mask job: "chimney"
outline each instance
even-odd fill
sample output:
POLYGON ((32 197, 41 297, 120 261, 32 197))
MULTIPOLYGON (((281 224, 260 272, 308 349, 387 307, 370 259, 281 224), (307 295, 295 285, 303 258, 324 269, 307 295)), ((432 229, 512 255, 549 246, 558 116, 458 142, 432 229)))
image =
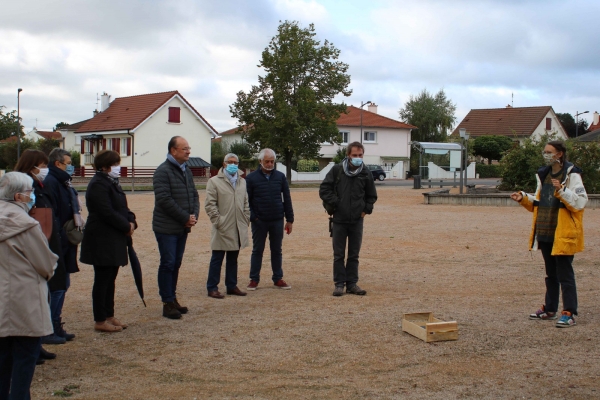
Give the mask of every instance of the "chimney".
POLYGON ((100 112, 102 112, 106 110, 109 107, 110 101, 111 96, 104 92, 102 96, 101 94, 101 108, 100 112))
POLYGON ((94 117, 99 114, 99 111, 98 110, 94 110, 93 113, 93 117, 94 117))
POLYGON ((378 106, 374 103, 370 103, 372 104, 368 105, 368 111, 377 114, 377 108, 378 106))
POLYGON ((598 112, 596 110, 593 115, 593 125, 598 125, 598 124, 600 121, 600 116, 598 112))

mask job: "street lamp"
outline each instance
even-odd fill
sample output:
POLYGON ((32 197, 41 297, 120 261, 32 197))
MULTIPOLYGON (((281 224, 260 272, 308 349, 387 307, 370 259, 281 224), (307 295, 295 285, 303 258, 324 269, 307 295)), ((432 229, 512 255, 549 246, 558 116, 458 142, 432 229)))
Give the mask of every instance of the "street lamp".
POLYGON ((365 102, 361 103, 360 108, 360 143, 364 142, 363 141, 363 135, 362 124, 363 110, 363 106, 372 104, 372 102, 370 101, 365 102))
MULTIPOLYGON (((468 168, 468 143, 469 135, 464 127, 459 129, 459 134, 462 139, 464 139, 465 143, 465 160, 464 167, 465 165, 464 172, 465 170, 464 177, 464 184, 466 188, 467 186, 467 180, 468 172, 467 174, 468 168)), ((468 193, 468 188, 467 191, 468 193)))
POLYGON ((579 113, 576 110, 576 137, 578 137, 578 116, 586 113, 589 113, 589 111, 586 111, 579 113))
POLYGON ((20 157, 20 93, 22 90, 22 88, 18 88, 18 100, 17 119, 18 124, 17 127, 17 143, 18 141, 17 150, 17 161, 20 157))

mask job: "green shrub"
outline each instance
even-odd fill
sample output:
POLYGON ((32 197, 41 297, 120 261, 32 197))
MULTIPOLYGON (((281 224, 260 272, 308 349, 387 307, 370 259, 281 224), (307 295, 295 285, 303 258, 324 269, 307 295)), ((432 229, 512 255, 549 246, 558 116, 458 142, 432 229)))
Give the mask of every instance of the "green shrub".
POLYGON ((499 178, 501 175, 501 170, 500 165, 494 164, 490 165, 482 164, 478 163, 477 165, 476 163, 476 173, 479 174, 479 178, 483 179, 484 178, 499 178))
POLYGON ((318 172, 319 170, 319 164, 317 160, 298 160, 297 167, 297 171, 300 172, 318 172))

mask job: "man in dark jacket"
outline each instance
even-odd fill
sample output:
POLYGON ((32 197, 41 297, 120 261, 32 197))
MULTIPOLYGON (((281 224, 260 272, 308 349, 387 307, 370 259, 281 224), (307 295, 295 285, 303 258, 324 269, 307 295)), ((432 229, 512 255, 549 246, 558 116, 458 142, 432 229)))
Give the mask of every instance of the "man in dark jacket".
POLYGON ((373 206, 377 199, 377 194, 371 172, 363 165, 364 146, 358 142, 348 144, 347 151, 347 157, 339 164, 334 166, 328 173, 320 186, 320 197, 330 210, 334 210, 332 220, 332 237, 334 253, 333 272, 335 287, 333 296, 342 296, 346 285, 346 293, 365 295, 366 291, 357 286, 358 278, 359 254, 362 242, 363 228, 363 222, 366 214, 372 214, 373 206), (345 264, 346 241, 348 245, 348 255, 345 264))
POLYGON ((255 291, 259 283, 263 255, 267 234, 269 238, 271 254, 272 279, 276 288, 287 289, 292 289, 283 279, 282 260, 282 242, 284 231, 289 235, 292 231, 292 225, 294 221, 294 217, 289 187, 286 177, 283 173, 274 169, 276 156, 273 150, 266 148, 261 151, 258 158, 261 167, 247 176, 246 181, 251 217, 250 215, 253 244, 253 248, 251 257, 250 282, 246 289, 255 291), (286 222, 284 228, 284 215, 286 222))
POLYGON ((80 207, 77 193, 71 185, 71 178, 74 172, 70 153, 64 149, 56 148, 49 153, 49 171, 43 183, 49 193, 54 210, 55 220, 58 224, 62 253, 57 255, 62 259, 58 262, 64 263, 66 272, 64 288, 51 287, 50 298, 51 315, 54 327, 54 334, 43 338, 41 343, 48 344, 62 344, 76 336, 65 332, 62 326, 61 316, 66 294, 70 286, 70 274, 78 272, 77 255, 77 246, 69 242, 65 228, 65 223, 74 220, 77 227, 83 227, 83 221, 80 214, 80 207))
POLYGON ((167 159, 156 170, 153 177, 153 183, 155 198, 155 205, 152 225, 158 244, 160 256, 160 263, 158 271, 158 279, 159 293, 163 302, 163 316, 172 319, 180 319, 181 315, 187 313, 188 309, 180 305, 177 299, 176 294, 178 275, 186 245, 187 236, 197 221, 200 206, 198 194, 193 180, 192 173, 186 166, 191 149, 186 139, 176 135, 169 141, 167 159))

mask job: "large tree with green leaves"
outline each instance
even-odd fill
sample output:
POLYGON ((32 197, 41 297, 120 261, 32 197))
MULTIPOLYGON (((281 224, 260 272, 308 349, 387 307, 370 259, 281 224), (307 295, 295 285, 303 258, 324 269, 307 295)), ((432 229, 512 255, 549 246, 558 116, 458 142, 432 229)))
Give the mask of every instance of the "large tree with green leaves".
POLYGON ((291 180, 291 165, 293 157, 310 159, 318 156, 322 142, 340 142, 340 137, 336 124, 340 114, 346 111, 347 106, 343 103, 334 103, 334 97, 340 94, 348 96, 352 93, 348 88, 351 78, 347 73, 348 65, 338 60, 341 52, 326 40, 322 43, 314 39, 316 35, 314 25, 310 24, 308 28, 301 28, 296 21, 285 21, 279 25, 278 32, 263 52, 259 66, 266 74, 258 77, 258 85, 252 87, 248 93, 240 91, 234 104, 230 106, 231 115, 237 119, 240 127, 244 127, 244 137, 254 150, 267 147, 271 148, 281 155, 286 165, 288 180, 291 180))
MULTIPOLYGON (((4 112, 5 106, 0 106, 0 140, 6 139, 15 134, 17 131, 19 124, 17 116, 17 110, 13 110, 8 113, 4 112)), ((23 127, 24 126, 20 125, 20 136, 23 137, 24 133, 23 127)))
POLYGON ((564 128, 569 138, 573 138, 581 135, 587 133, 588 123, 585 119, 581 119, 576 122, 574 118, 570 113, 556 113, 557 116, 564 128))
POLYGON ((488 164, 492 164, 492 160, 500 160, 506 151, 512 148, 514 145, 513 141, 509 138, 505 136, 489 135, 484 136, 479 136, 474 139, 472 147, 474 155, 488 159, 488 164))
POLYGON ((411 95, 405 105, 399 112, 400 118, 407 123, 418 127, 411 132, 411 140, 415 141, 430 142, 446 142, 448 135, 452 129, 456 120, 455 114, 456 106, 451 100, 447 98, 443 88, 435 95, 431 94, 425 89, 415 97, 411 95))

